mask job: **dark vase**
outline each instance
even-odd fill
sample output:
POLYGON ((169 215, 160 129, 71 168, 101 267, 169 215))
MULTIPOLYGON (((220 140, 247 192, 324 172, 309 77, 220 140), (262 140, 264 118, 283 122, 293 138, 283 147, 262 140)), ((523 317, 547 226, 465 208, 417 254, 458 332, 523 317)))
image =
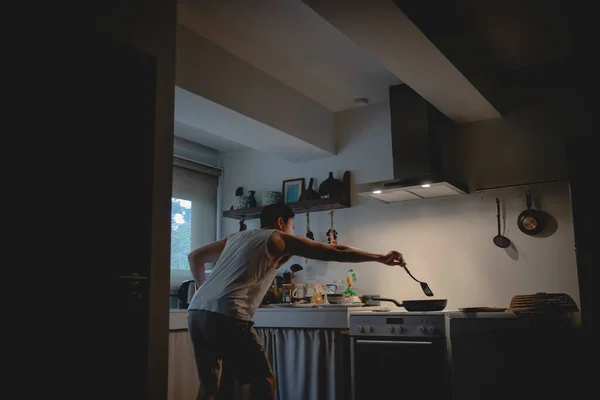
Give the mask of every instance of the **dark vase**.
POLYGON ((343 190, 343 185, 342 181, 334 178, 332 172, 329 172, 328 178, 321 183, 319 187, 319 197, 340 198, 343 190))
POLYGON ((255 196, 254 196, 256 192, 254 190, 250 190, 249 192, 248 199, 248 208, 252 208, 257 206, 257 202, 255 196))
POLYGON ((308 187, 303 193, 300 197, 299 201, 308 200, 319 199, 320 197, 319 193, 313 188, 314 179, 310 178, 309 182, 308 187))

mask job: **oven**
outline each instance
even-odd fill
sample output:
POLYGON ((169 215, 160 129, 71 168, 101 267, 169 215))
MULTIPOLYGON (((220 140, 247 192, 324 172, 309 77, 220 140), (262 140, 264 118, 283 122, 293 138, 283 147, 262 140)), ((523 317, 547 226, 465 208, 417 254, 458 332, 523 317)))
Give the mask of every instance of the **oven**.
POLYGON ((452 398, 450 358, 448 342, 446 338, 446 319, 443 313, 407 313, 374 312, 352 314, 350 318, 351 374, 351 400, 430 398, 446 400, 452 398))

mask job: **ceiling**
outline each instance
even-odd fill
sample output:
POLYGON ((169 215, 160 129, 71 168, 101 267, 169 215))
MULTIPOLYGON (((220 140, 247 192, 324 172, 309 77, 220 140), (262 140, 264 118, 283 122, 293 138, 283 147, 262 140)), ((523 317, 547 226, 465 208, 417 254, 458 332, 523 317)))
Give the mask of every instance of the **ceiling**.
POLYGON ((536 76, 537 84, 564 80, 566 76, 554 74, 555 69, 537 69, 568 57, 572 43, 564 0, 456 0, 442 2, 434 0, 179 0, 178 23, 198 38, 218 49, 223 53, 212 60, 208 47, 185 50, 195 54, 195 63, 186 72, 198 84, 194 88, 181 85, 179 104, 185 105, 186 111, 176 109, 175 135, 224 152, 238 151, 248 147, 272 153, 291 162, 336 154, 316 140, 336 133, 332 128, 318 126, 335 118, 334 113, 363 106, 357 99, 366 98, 372 103, 387 101, 390 86, 404 83, 457 124, 462 124, 500 117, 518 107, 524 92, 511 90, 536 76), (249 139, 246 126, 251 126, 260 141, 249 139), (215 115, 233 120, 221 123, 215 115), (301 121, 318 121, 310 127, 301 121), (242 127, 246 132, 228 132, 242 127), (204 98, 198 101, 189 96, 204 98))
POLYGON ((441 2, 434 0, 392 0, 427 37, 463 74, 502 115, 520 106, 525 96, 524 87, 542 87, 567 84, 573 80, 572 56, 575 45, 573 15, 576 4, 567 0, 456 0, 441 2), (432 13, 434 7, 438 12, 432 13))
POLYGON ((570 53, 570 47, 572 39, 568 14, 564 9, 565 0, 544 0, 542 4, 539 0, 505 0, 499 1, 461 0, 456 2, 458 12, 456 18, 480 44, 479 48, 488 55, 498 69, 517 70, 548 62, 565 57, 570 53))
POLYGON ((378 60, 352 41, 300 0, 213 0, 191 1, 181 2, 179 10, 179 22, 183 25, 234 55, 317 102, 333 113, 363 105, 355 102, 356 98, 368 98, 370 103, 387 101, 389 86, 402 83, 400 79, 382 66, 378 60))
POLYGON ((191 126, 181 122, 175 121, 174 130, 175 136, 197 143, 201 144, 207 147, 217 150, 222 153, 232 153, 247 149, 248 147, 238 143, 208 132, 196 127, 191 126))
POLYGON ((565 6, 566 0, 455 0, 443 2, 436 0, 394 0, 395 4, 436 44, 445 36, 447 40, 442 46, 444 53, 453 57, 452 51, 468 52, 476 54, 478 58, 485 57, 493 68, 500 70, 517 70, 561 58, 569 54, 572 41, 570 28, 569 13, 565 6), (453 50, 449 47, 448 43, 452 43, 453 50), (438 12, 432 13, 434 7, 438 12))

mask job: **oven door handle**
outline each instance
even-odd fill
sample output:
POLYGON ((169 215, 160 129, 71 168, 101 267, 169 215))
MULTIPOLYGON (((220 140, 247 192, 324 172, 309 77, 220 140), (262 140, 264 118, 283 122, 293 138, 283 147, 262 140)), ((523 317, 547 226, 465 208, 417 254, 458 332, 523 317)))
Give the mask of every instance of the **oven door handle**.
POLYGON ((410 341, 388 340, 356 340, 357 345, 358 344, 374 344, 397 345, 430 345, 434 343, 430 341, 410 341))

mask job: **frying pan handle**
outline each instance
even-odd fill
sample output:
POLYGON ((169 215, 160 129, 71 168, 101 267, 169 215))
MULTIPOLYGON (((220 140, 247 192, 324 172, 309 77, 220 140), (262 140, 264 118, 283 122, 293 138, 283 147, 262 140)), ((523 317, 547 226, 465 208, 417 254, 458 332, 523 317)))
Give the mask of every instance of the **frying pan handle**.
POLYGON ((393 299, 387 298, 382 298, 378 296, 374 296, 374 297, 370 298, 375 301, 386 301, 394 303, 397 307, 404 307, 403 304, 393 299))

